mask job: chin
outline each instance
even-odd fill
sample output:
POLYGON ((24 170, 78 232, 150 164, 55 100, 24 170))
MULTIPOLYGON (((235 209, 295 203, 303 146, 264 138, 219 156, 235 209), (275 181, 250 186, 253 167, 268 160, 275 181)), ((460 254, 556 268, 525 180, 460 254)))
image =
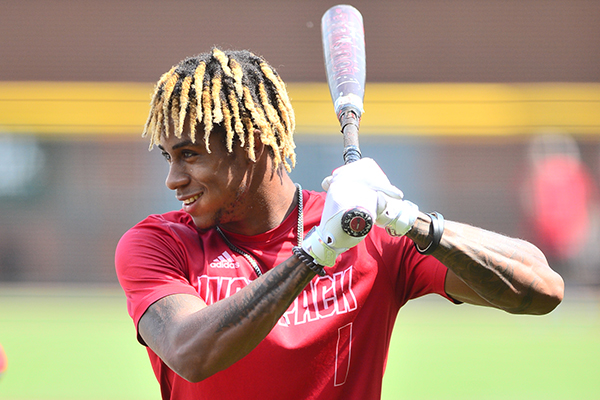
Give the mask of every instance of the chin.
POLYGON ((194 221, 196 228, 200 230, 209 230, 216 227, 216 224, 199 223, 195 221, 194 221))
POLYGON ((192 218, 196 227, 199 229, 203 230, 207 230, 213 228, 217 225, 214 221, 210 221, 206 218, 204 217, 200 217, 191 215, 192 218))

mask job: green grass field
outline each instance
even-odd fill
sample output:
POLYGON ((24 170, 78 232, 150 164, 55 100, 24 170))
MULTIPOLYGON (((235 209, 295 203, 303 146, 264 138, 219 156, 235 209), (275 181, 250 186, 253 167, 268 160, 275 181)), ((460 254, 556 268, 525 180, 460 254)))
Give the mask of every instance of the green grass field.
MULTIPOLYGON (((462 399, 546 399, 600 399, 600 303, 589 296, 582 296, 573 289, 561 306, 551 314, 543 317, 512 316, 499 311, 463 305, 454 306, 444 300, 430 296, 409 303, 400 313, 393 340, 384 385, 383 399, 462 399)), ((124 298, 118 288, 107 289, 90 287, 64 288, 0 286, 0 341, 8 356, 8 370, 0 379, 0 399, 9 400, 160 400, 159 391, 144 350, 135 340, 133 326, 126 312, 124 298)))

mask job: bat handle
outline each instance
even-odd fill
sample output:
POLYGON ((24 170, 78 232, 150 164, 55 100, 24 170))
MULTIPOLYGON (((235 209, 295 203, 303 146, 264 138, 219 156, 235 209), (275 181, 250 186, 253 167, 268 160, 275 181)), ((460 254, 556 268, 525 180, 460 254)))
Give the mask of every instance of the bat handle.
MULTIPOLYGON (((360 113, 351 108, 348 108, 340 112, 339 120, 341 125, 341 130, 344 140, 344 146, 343 157, 346 164, 360 160, 362 157, 359 147, 358 137, 360 118, 360 113)), ((341 223, 343 231, 352 237, 363 237, 370 231, 373 225, 373 218, 369 212, 361 208, 353 208, 344 213, 341 223)))
POLYGON ((359 130, 359 123, 360 121, 359 117, 354 110, 350 109, 349 110, 343 111, 340 116, 341 131, 344 139, 344 149, 343 153, 344 163, 346 164, 357 161, 362 158, 362 155, 359 148, 358 134, 359 130))

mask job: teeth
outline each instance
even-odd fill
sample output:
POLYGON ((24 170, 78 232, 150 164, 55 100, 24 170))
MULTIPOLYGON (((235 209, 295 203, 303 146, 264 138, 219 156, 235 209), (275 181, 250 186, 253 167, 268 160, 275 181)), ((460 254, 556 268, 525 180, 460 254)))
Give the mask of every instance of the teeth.
POLYGON ((195 201, 199 198, 199 195, 196 195, 183 201, 184 204, 188 205, 194 202, 195 201))

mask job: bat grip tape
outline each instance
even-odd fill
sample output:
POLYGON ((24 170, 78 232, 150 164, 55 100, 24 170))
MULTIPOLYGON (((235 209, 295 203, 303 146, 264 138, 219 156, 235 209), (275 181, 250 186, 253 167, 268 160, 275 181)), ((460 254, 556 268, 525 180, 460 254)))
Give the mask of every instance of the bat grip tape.
POLYGON ((347 164, 351 162, 357 161, 362 158, 362 155, 359 148, 358 143, 359 117, 353 109, 349 109, 341 114, 340 118, 341 132, 344 137, 344 147, 343 158, 345 163, 347 164))

